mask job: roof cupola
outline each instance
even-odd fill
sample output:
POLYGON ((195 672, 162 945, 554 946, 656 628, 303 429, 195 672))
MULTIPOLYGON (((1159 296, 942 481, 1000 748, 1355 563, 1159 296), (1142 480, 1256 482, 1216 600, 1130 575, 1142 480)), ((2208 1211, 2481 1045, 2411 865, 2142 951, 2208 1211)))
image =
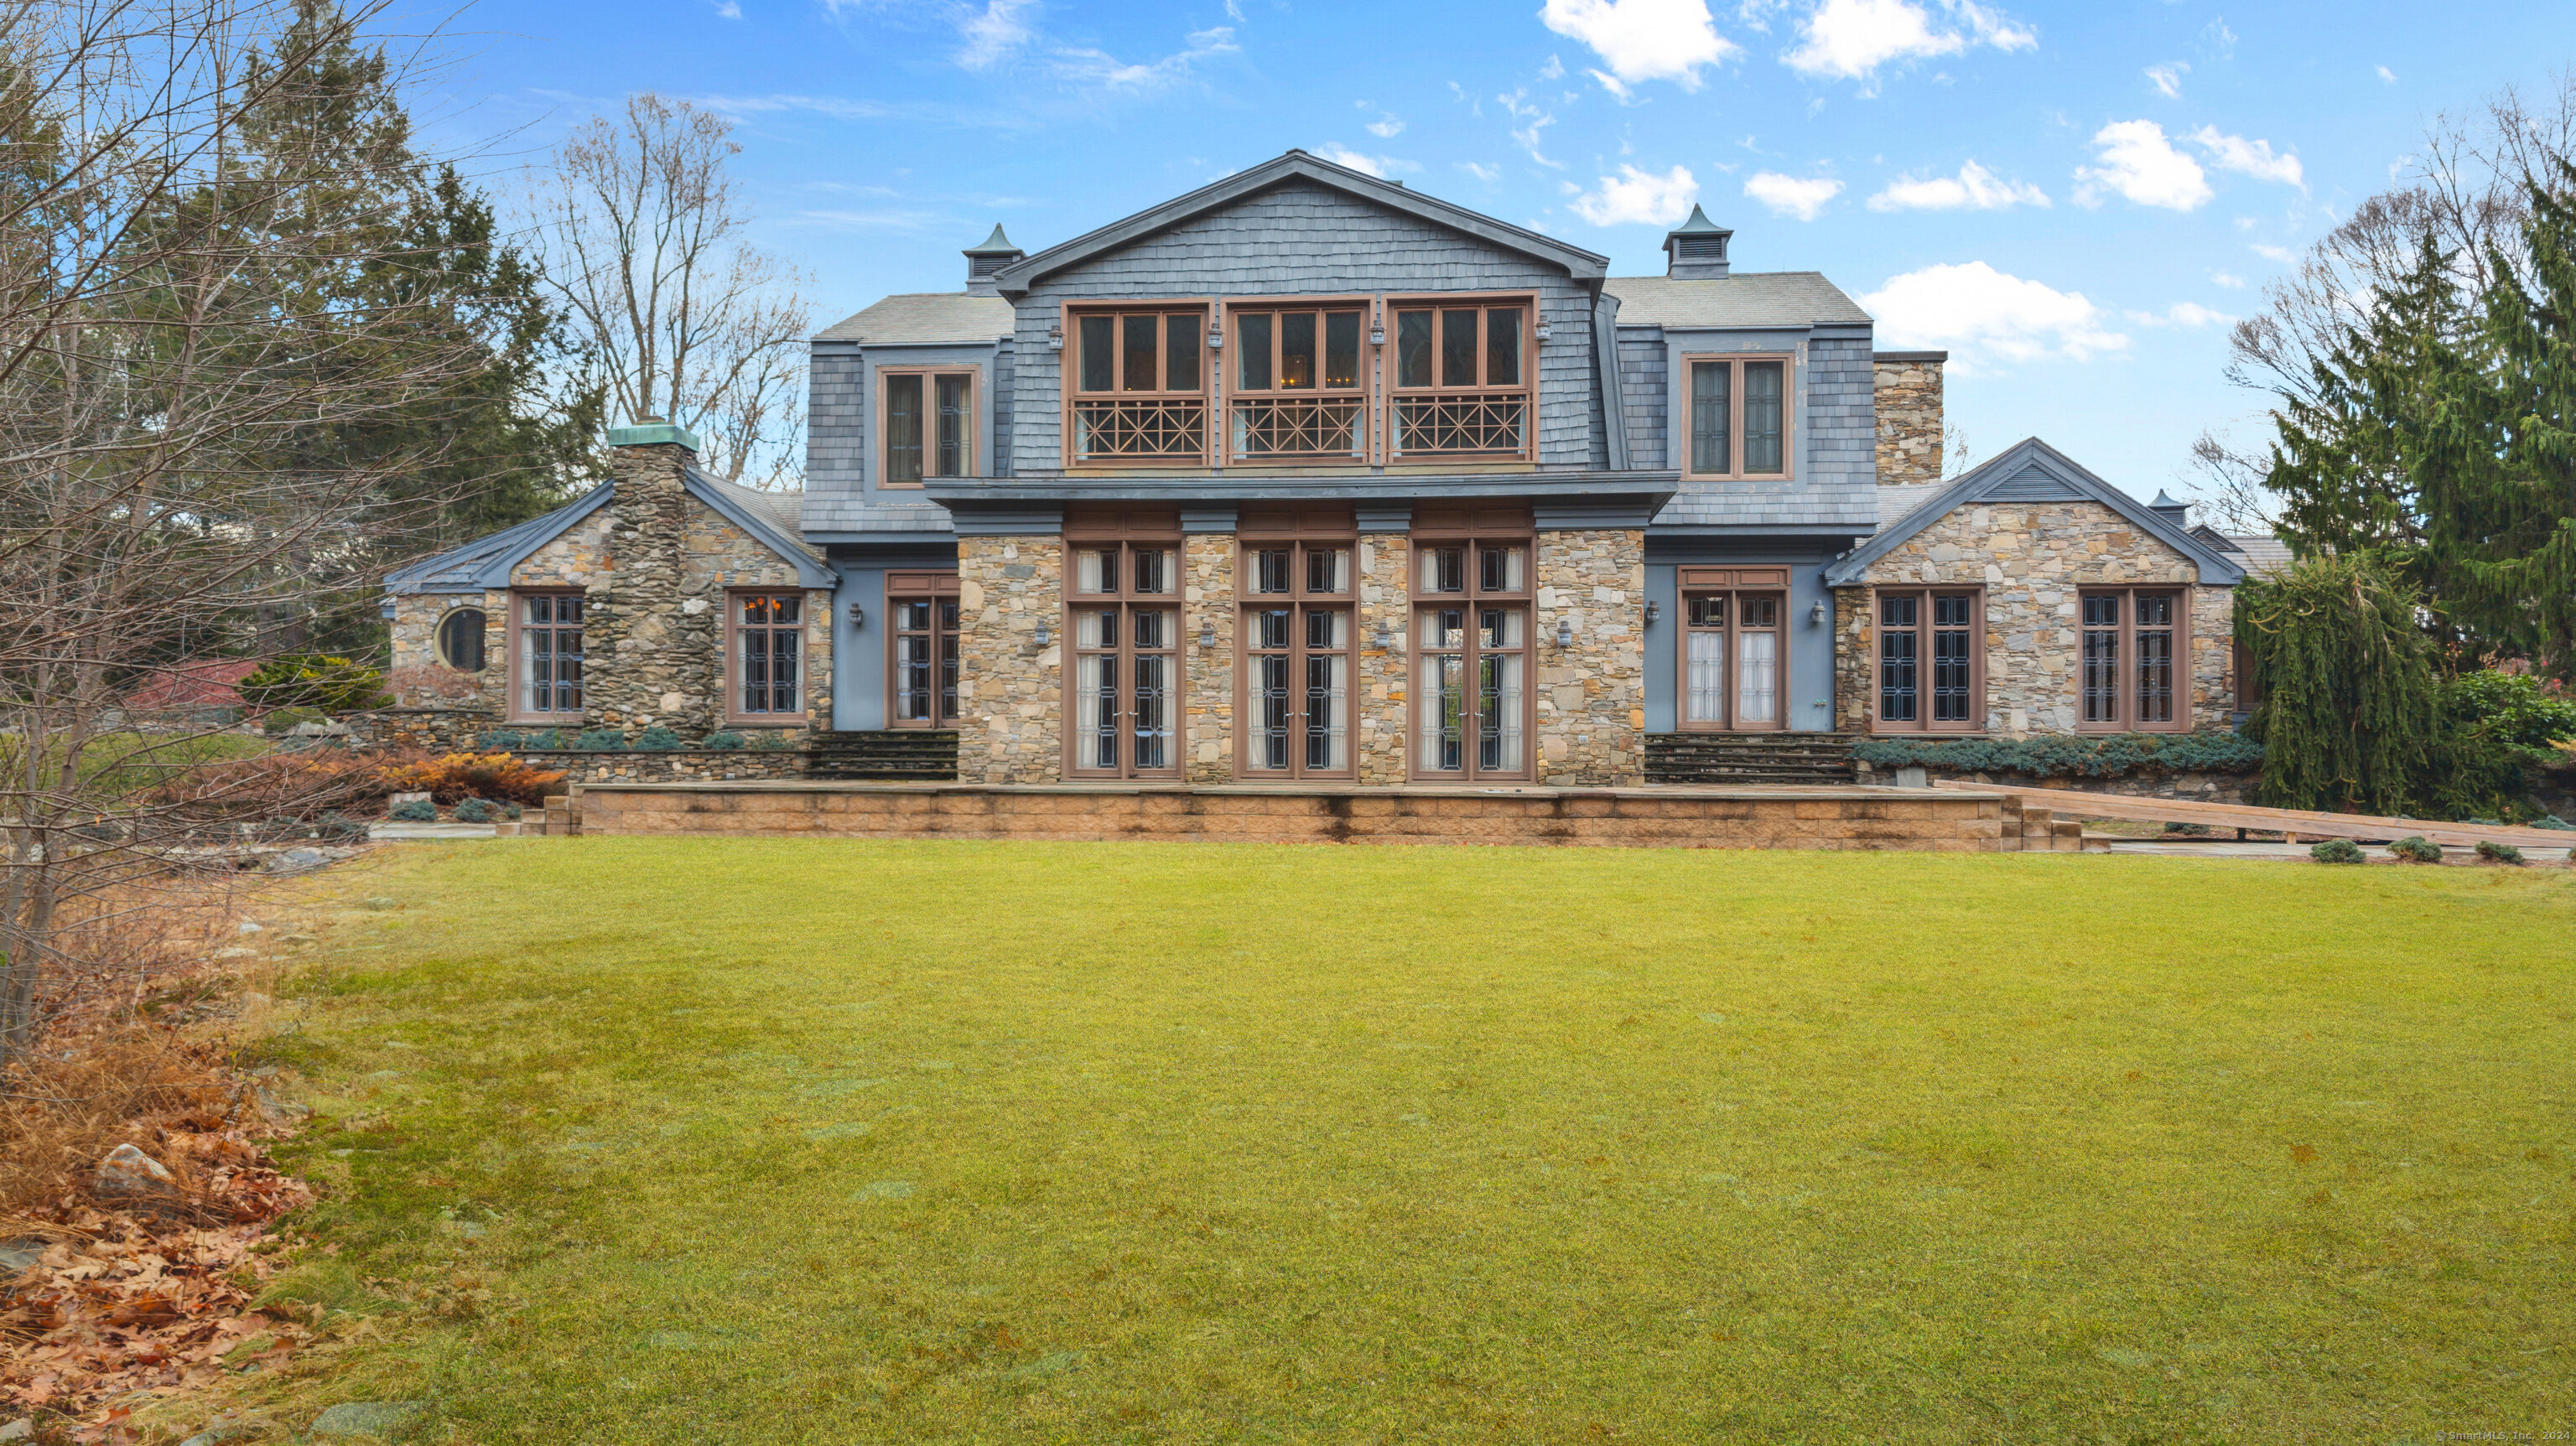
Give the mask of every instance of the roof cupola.
POLYGON ((1728 243, 1733 231, 1717 225, 1709 219, 1699 205, 1694 204, 1691 214, 1681 227, 1667 234, 1663 244, 1668 256, 1667 277, 1674 279, 1700 279, 1723 278, 1729 275, 1728 243))
POLYGON ((997 295, 998 287, 994 277, 1001 269, 1025 256, 1024 252, 1008 239, 1001 224, 997 223, 988 237, 981 245, 966 249, 962 254, 968 259, 967 294, 997 295))

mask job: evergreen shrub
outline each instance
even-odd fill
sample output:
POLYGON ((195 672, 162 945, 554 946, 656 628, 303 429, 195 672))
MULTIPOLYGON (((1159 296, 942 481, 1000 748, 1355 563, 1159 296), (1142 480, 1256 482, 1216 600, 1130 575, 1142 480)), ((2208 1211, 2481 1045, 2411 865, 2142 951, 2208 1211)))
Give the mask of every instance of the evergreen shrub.
POLYGON ((2264 748, 2244 736, 2230 732, 2204 731, 2187 734, 2125 734, 2105 736, 2043 735, 2020 739, 1966 739, 1945 741, 1883 738, 1868 739, 1855 746, 1855 757, 1879 770, 1916 765, 1965 772, 2013 773, 2041 776, 2117 777, 2132 773, 2255 772, 2263 766, 2264 748))
POLYGON ((413 799, 394 805, 388 816, 395 822, 436 822, 436 809, 430 801, 413 799))
POLYGON ((2401 861, 2431 864, 2442 863, 2443 851, 2441 847, 2419 836, 2395 840, 2388 847, 2390 854, 2401 861))
POLYGON ((783 732, 763 732, 753 738, 749 746, 755 751, 787 751, 793 749, 794 743, 791 737, 783 732))
POLYGON ((460 801, 452 811, 453 820, 463 823, 483 823, 492 821, 497 811, 493 803, 478 796, 460 801))
POLYGON ((282 655, 261 664, 235 686, 250 705, 270 709, 293 707, 339 712, 382 707, 391 703, 380 671, 359 664, 346 657, 316 653, 282 655))
POLYGON ((2480 840, 2476 846, 2476 852, 2480 858, 2497 863, 2512 865, 2523 865, 2526 861, 2518 847, 2489 840, 2480 840))
POLYGON ((365 841, 368 837, 368 827, 365 822, 338 811, 330 811, 323 814, 315 821, 319 838, 328 841, 365 841))
POLYGON ((726 729, 708 734, 701 742, 701 747, 713 750, 737 750, 744 748, 746 740, 744 734, 726 729))
POLYGON ((2318 862, 2329 864, 2359 864, 2366 861, 2366 856, 2361 848, 2351 840, 2338 838, 2324 841, 2310 848, 2311 857, 2318 862))
POLYGON ((621 731, 607 729, 596 729, 582 731, 569 746, 576 750, 605 751, 626 751, 629 745, 621 731))
POLYGON ((644 729, 634 741, 633 747, 638 750, 651 751, 666 751, 680 749, 686 745, 676 732, 666 727, 655 726, 644 729))
POLYGON ((529 747, 528 735, 514 730, 498 730, 479 734, 476 740, 477 747, 487 751, 512 752, 529 747))

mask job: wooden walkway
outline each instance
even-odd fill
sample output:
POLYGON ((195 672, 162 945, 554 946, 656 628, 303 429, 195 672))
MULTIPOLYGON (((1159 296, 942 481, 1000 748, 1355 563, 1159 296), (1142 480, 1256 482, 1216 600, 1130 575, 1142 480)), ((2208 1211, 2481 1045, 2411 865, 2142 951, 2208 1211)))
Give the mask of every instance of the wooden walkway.
POLYGON ((2046 809, 2060 819, 2092 818, 2202 824, 2212 827, 2283 833, 2292 842, 2345 838, 2360 841, 2384 841, 2417 835, 2435 843, 2467 847, 2490 840, 2524 849, 2563 853, 2576 846, 2576 831, 2478 825, 2129 796, 2080 790, 1962 782, 1944 779, 1935 781, 1936 788, 2007 794, 2027 809, 2046 809))

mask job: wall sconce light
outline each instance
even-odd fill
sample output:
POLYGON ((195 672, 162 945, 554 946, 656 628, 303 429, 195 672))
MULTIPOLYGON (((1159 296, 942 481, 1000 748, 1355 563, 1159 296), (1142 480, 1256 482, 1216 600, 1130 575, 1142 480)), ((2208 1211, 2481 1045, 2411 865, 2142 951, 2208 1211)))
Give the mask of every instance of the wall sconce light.
POLYGON ((1221 351, 1224 344, 1224 338, 1221 326, 1212 321, 1207 336, 1207 346, 1212 351, 1221 351))
POLYGON ((1809 616, 1811 624, 1820 626, 1826 623, 1828 616, 1827 605, 1820 599, 1812 605, 1809 616))
POLYGON ((1384 622, 1380 622, 1377 627, 1375 635, 1375 646, 1378 651, 1383 652, 1392 651, 1392 641, 1390 629, 1384 622))
POLYGON ((1382 322, 1373 322, 1369 336, 1370 345, 1374 347, 1382 347, 1385 343, 1385 332, 1382 322))
POLYGON ((1061 351, 1064 345, 1064 336, 1060 323, 1051 323, 1047 335, 1047 342, 1050 350, 1061 351))
POLYGON ((1038 647, 1043 648, 1050 644, 1051 636, 1049 628, 1043 622, 1036 630, 1035 641, 1038 647))
POLYGON ((1561 617, 1557 620, 1556 633, 1556 643, 1559 648, 1570 647, 1574 641, 1573 627, 1569 618, 1561 617))
POLYGON ((861 604, 854 602, 848 606, 848 618, 854 628, 863 626, 866 618, 861 604))
POLYGON ((1658 621, 1660 617, 1660 603, 1655 601, 1650 601, 1645 604, 1644 615, 1645 622, 1650 625, 1658 621))
POLYGON ((1537 323, 1535 330, 1536 341, 1543 347, 1551 338, 1551 326, 1547 321, 1542 320, 1537 323))
POLYGON ((1216 641, 1212 623, 1203 623, 1198 640, 1199 646, 1203 649, 1212 649, 1216 641))

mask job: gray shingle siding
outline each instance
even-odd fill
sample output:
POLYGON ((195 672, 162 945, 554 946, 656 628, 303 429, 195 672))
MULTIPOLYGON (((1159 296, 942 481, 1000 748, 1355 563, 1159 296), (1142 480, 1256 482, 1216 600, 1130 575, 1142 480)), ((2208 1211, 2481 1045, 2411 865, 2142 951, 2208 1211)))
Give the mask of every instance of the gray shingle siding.
POLYGON ((1871 341, 1865 336, 1855 339, 1816 337, 1809 342, 1807 360, 1807 475, 1818 483, 1876 485, 1874 374, 1871 341))
POLYGON ((1666 348, 1660 328, 1620 328, 1617 354, 1630 467, 1643 470, 1660 469, 1674 464, 1668 461, 1667 428, 1668 386, 1666 348))
POLYGON ((862 359, 854 346, 818 344, 812 348, 809 376, 808 455, 806 474, 808 495, 855 493, 863 486, 864 455, 861 435, 864 388, 862 359))
POLYGON ((1535 291, 1552 336, 1540 353, 1539 461, 1544 465, 1586 466, 1603 455, 1596 431, 1589 294, 1561 269, 1503 247, 1298 179, 1041 279, 1019 304, 1016 346, 1027 362, 1015 373, 1015 421, 1008 456, 1019 473, 1061 470, 1060 373, 1064 352, 1048 349, 1047 334, 1066 301, 1125 298, 1224 297, 1430 291, 1535 291))

